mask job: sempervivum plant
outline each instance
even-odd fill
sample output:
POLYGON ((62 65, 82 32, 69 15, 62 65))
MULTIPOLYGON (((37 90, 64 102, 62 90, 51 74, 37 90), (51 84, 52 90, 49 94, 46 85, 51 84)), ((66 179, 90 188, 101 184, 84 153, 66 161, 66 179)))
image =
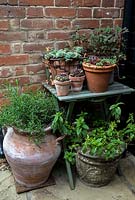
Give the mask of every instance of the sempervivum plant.
POLYGON ((81 69, 77 69, 72 73, 70 73, 70 76, 75 77, 79 77, 84 76, 84 71, 81 69))
POLYGON ((105 58, 107 57, 90 56, 86 59, 84 59, 84 61, 93 65, 100 66, 107 66, 116 64, 117 60, 116 56, 110 57, 105 58))
POLYGON ((66 73, 63 73, 59 74, 55 76, 55 80, 63 82, 65 81, 69 81, 69 78, 67 74, 66 73))

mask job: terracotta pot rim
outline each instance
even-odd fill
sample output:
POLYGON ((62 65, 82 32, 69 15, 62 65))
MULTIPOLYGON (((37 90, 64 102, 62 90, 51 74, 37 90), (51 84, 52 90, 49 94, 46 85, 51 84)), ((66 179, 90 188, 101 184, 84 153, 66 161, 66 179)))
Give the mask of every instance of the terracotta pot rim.
POLYGON ((85 79, 85 75, 78 77, 74 77, 70 75, 69 74, 69 79, 72 81, 80 81, 81 79, 81 81, 85 79))
POLYGON ((84 70, 88 71, 93 70, 97 70, 95 71, 102 70, 100 71, 104 70, 108 70, 113 71, 116 66, 116 64, 111 65, 107 66, 97 66, 89 63, 83 62, 82 65, 84 70))
POLYGON ((64 82, 56 80, 54 80, 54 84, 59 85, 70 85, 71 83, 70 79, 69 81, 64 81, 64 82))
POLYGON ((100 160, 102 162, 112 162, 117 160, 121 158, 121 156, 125 149, 124 148, 121 154, 117 155, 113 158, 111 160, 111 158, 107 160, 106 161, 105 157, 102 157, 94 155, 88 154, 88 152, 84 153, 83 154, 82 150, 78 150, 78 154, 79 154, 87 158, 93 159, 96 160, 100 160))

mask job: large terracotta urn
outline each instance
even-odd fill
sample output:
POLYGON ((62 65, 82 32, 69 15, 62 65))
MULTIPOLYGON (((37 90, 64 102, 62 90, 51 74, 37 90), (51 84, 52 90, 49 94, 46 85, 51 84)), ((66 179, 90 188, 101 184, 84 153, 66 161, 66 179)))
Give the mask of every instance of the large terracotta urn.
POLYGON ((11 127, 9 127, 4 138, 3 145, 5 156, 10 166, 14 176, 15 180, 20 184, 27 187, 35 187, 47 181, 50 174, 54 165, 56 162, 60 154, 61 150, 61 146, 58 142, 55 136, 51 134, 51 129, 48 129, 42 143, 38 145, 35 144, 27 135, 16 132, 16 130, 11 127))

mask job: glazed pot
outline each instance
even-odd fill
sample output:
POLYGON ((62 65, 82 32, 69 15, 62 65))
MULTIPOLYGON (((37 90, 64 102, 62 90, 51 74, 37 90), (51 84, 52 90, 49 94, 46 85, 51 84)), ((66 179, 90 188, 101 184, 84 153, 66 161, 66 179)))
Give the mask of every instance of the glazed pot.
POLYGON ((85 184, 94 187, 100 187, 108 184, 113 178, 115 174, 118 164, 120 157, 115 158, 117 159, 111 160, 106 160, 102 158, 98 157, 90 156, 92 155, 82 153, 82 151, 78 151, 76 157, 76 166, 77 172, 81 181, 85 184))
POLYGON ((61 82, 63 81, 54 80, 56 90, 57 96, 67 96, 70 90, 71 83, 69 79, 69 81, 65 81, 61 82))
POLYGON ((85 74, 84 76, 76 77, 69 75, 69 79, 71 80, 71 91, 75 92, 79 92, 82 90, 84 79, 85 81, 85 74))
POLYGON ((85 74, 86 76, 88 89, 92 92, 98 92, 96 93, 103 92, 107 91, 109 83, 109 82, 112 72, 116 66, 114 63, 114 65, 106 66, 101 66, 91 65, 93 64, 83 62, 82 65, 85 72, 85 74))
POLYGON ((61 148, 60 143, 59 145, 55 136, 51 134, 51 129, 48 129, 42 143, 39 145, 37 145, 31 140, 29 138, 26 134, 22 134, 17 131, 18 130, 11 128, 13 127, 9 127, 4 138, 3 145, 5 156, 10 166, 14 176, 15 180, 20 184, 27 187, 35 187, 47 181, 50 174, 54 165, 56 162, 59 156, 61 151, 61 148))

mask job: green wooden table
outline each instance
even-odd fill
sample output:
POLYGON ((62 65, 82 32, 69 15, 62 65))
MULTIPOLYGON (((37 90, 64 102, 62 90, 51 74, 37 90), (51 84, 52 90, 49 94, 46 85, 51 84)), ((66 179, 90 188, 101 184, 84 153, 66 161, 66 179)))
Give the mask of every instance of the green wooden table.
MULTIPOLYGON (((58 111, 59 109, 59 102, 64 102, 68 104, 66 119, 70 121, 75 103, 79 101, 87 101, 85 100, 94 101, 105 103, 105 100, 110 97, 116 97, 118 102, 118 100, 122 95, 126 95, 135 92, 135 89, 129 87, 123 84, 116 82, 115 82, 111 85, 110 85, 107 91, 102 93, 93 93, 88 90, 83 90, 80 92, 70 92, 69 95, 65 96, 57 96, 55 87, 49 85, 45 83, 43 83, 44 88, 49 91, 49 92, 55 96, 58 103, 58 111)), ((69 181, 70 188, 73 189, 75 188, 74 180, 73 179, 72 172, 70 164, 66 160, 66 165, 67 173, 69 181)), ((104 108, 106 107, 104 104, 104 108)), ((104 111, 105 112, 106 112, 105 108, 104 111)))

